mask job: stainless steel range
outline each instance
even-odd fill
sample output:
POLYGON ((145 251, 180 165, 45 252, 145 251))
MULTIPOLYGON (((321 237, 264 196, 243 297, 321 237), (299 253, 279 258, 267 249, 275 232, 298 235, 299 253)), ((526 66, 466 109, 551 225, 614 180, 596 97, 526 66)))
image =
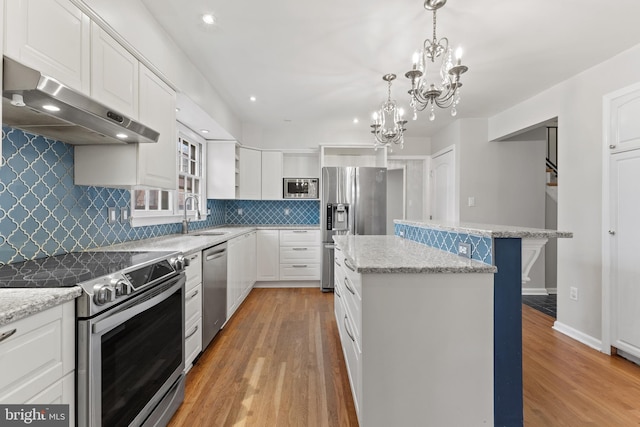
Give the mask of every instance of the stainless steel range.
POLYGON ((185 259, 177 252, 81 252, 0 266, 0 287, 50 287, 81 286, 84 292, 77 300, 77 340, 76 397, 77 425, 81 427, 148 426, 166 425, 184 397, 184 309, 185 259))

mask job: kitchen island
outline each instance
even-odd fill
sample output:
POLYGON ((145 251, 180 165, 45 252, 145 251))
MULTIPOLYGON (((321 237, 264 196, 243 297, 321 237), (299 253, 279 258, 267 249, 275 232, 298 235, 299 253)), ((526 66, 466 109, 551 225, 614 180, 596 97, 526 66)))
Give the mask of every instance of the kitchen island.
POLYGON ((527 265, 523 270, 523 246, 530 240, 546 240, 552 238, 572 238, 572 232, 503 225, 432 221, 424 222, 417 222, 396 220, 394 226, 396 235, 423 245, 457 254, 459 243, 467 243, 470 258, 496 266, 498 270, 494 277, 494 311, 493 315, 494 329, 494 425, 508 427, 520 427, 524 425, 523 412, 522 357, 522 285, 527 265))
POLYGON ((493 290, 495 266, 461 257, 394 236, 335 236, 335 314, 360 424, 370 427, 396 425, 444 425, 485 426, 494 424, 493 389, 493 290))

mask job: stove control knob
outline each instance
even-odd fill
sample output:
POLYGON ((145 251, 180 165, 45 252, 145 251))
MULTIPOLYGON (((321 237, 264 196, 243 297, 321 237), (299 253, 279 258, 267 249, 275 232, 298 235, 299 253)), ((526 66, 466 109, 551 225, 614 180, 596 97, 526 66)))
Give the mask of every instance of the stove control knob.
POLYGON ((189 264, 187 259, 184 256, 180 255, 175 258, 170 259, 170 264, 172 265, 175 270, 180 271, 184 270, 189 264))
POLYGON ((111 286, 104 284, 106 285, 97 285, 94 289, 94 296, 93 298, 96 305, 103 305, 107 303, 112 301, 114 296, 113 288, 111 286))
POLYGON ((127 283, 125 280, 121 279, 112 279, 111 281, 111 285, 115 291, 115 296, 116 298, 128 294, 128 288, 127 283))

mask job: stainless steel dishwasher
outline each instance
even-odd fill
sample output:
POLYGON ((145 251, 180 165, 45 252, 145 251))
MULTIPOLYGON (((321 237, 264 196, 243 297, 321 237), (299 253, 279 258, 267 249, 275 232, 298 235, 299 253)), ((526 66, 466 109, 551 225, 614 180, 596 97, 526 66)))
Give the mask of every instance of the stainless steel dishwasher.
POLYGON ((203 322, 203 334, 202 338, 203 342, 202 348, 203 352, 221 328, 226 319, 227 297, 227 243, 223 243, 207 249, 203 251, 203 298, 202 302, 203 322))

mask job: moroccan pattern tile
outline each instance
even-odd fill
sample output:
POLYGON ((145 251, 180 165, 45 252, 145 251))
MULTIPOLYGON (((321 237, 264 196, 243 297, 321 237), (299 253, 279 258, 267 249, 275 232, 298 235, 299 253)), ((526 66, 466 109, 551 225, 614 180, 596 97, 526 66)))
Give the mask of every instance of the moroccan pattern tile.
POLYGON ((301 224, 308 225, 318 225, 320 221, 319 200, 297 200, 293 201, 285 200, 260 201, 246 200, 226 200, 226 224, 234 224, 241 225, 245 224, 260 225, 272 225, 276 224, 291 225, 301 224))
MULTIPOLYGON (((180 232, 181 223, 132 228, 128 222, 107 223, 108 207, 115 206, 118 213, 121 207, 130 209, 130 191, 98 187, 76 186, 73 182, 73 169, 74 155, 73 146, 57 141, 29 134, 17 129, 2 127, 2 154, 6 163, 0 167, 0 264, 20 261, 108 245, 180 232)), ((203 228, 224 224, 225 202, 209 200, 207 206, 211 212, 207 219, 193 224, 194 228, 203 228)))
POLYGON ((470 243, 472 251, 472 259, 480 261, 488 264, 492 264, 492 239, 488 237, 481 237, 466 233, 461 233, 450 231, 419 227, 403 224, 394 224, 394 234, 399 236, 402 232, 405 238, 427 246, 434 247, 457 255, 458 243, 470 243))

